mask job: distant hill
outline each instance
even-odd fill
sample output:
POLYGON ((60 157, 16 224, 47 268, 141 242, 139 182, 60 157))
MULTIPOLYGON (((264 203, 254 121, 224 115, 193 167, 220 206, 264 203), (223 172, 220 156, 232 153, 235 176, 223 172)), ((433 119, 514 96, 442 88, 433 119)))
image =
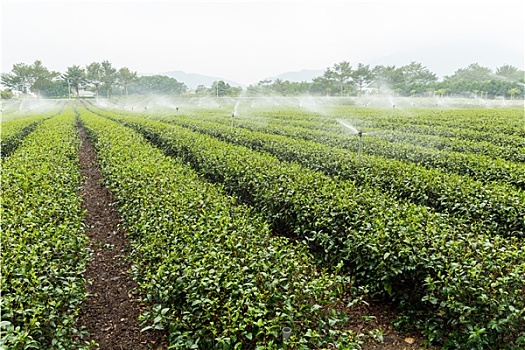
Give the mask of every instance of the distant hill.
MULTIPOLYGON (((186 84, 189 89, 196 89, 199 85, 203 85, 209 88, 215 81, 219 81, 221 80, 235 87, 241 87, 246 88, 245 85, 225 78, 209 76, 196 73, 187 73, 183 71, 171 71, 159 73, 139 73, 140 76, 162 75, 174 78, 178 81, 186 84)), ((280 79, 284 81, 299 82, 311 82, 314 77, 320 76, 325 72, 322 70, 311 70, 305 69, 300 71, 286 72, 273 77, 268 77, 261 80, 273 80, 280 79)), ((259 82, 253 82, 254 85, 259 82)))
MULTIPOLYGON (((394 65, 398 67, 409 64, 413 61, 420 63, 438 76, 440 80, 447 75, 451 75, 460 68, 465 68, 474 62, 493 70, 505 64, 510 64, 522 70, 524 69, 524 58, 523 51, 517 44, 516 49, 496 45, 471 41, 459 41, 452 43, 430 45, 424 48, 401 51, 394 54, 372 57, 362 61, 349 61, 354 69, 359 62, 369 65, 372 69, 375 65, 394 65)), ((224 81, 232 86, 246 88, 246 85, 223 78, 204 75, 196 73, 187 73, 183 71, 174 70, 157 74, 168 76, 186 84, 189 89, 196 89, 200 84, 209 87, 216 81, 224 81)), ((304 69, 297 71, 286 72, 260 80, 274 80, 279 79, 292 82, 311 82, 313 78, 322 76, 325 70, 304 69)), ((250 84, 256 85, 259 81, 255 81, 250 84)), ((139 75, 155 75, 151 73, 139 75)))
POLYGON ((313 78, 318 77, 323 75, 324 70, 318 70, 304 69, 299 71, 287 72, 280 74, 274 77, 269 77, 263 80, 270 80, 274 81, 278 79, 285 81, 296 82, 301 82, 305 81, 307 82, 311 82, 313 78))
POLYGON ((158 75, 162 75, 170 77, 175 79, 179 82, 184 83, 190 89, 196 89, 199 85, 203 85, 210 88, 214 81, 223 81, 235 87, 243 86, 244 85, 224 78, 208 76, 200 74, 194 73, 187 73, 183 71, 169 71, 156 74, 148 73, 140 74, 144 76, 158 75))

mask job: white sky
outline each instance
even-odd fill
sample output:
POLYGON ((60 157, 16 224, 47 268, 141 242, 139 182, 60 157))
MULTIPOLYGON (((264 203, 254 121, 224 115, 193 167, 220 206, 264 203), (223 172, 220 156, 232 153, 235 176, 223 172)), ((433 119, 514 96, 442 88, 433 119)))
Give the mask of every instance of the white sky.
POLYGON ((477 61, 483 65, 513 64, 523 69, 525 38, 525 2, 498 0, 489 2, 460 0, 420 1, 381 0, 377 1, 261 1, 257 2, 189 1, 25 1, 2 0, 2 72, 10 71, 14 63, 24 62, 30 64, 39 59, 50 69, 63 72, 70 65, 84 66, 94 61, 110 60, 117 69, 124 66, 140 73, 156 73, 179 70, 229 79, 245 84, 253 84, 266 77, 303 69, 325 69, 342 60, 350 61, 355 66, 359 61, 368 64, 407 64, 414 59, 438 73, 446 61, 449 65, 447 74, 452 74, 450 63, 457 69, 477 61), (404 56, 407 61, 400 63, 394 60, 404 56), (432 57, 425 61, 425 52, 432 57))

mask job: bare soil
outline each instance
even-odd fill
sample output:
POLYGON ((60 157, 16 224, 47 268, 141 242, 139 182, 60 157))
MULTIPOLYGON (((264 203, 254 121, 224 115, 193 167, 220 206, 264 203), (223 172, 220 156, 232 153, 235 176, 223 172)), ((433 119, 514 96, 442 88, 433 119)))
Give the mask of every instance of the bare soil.
POLYGON ((86 212, 84 222, 87 228, 86 232, 90 239, 89 247, 93 250, 94 255, 85 272, 85 277, 88 282, 86 287, 90 296, 84 303, 80 312, 78 326, 87 328, 90 336, 84 340, 97 342, 100 350, 133 350, 152 349, 156 350, 167 349, 166 334, 161 331, 149 331, 141 332, 141 327, 138 321, 138 317, 145 306, 140 302, 136 284, 133 280, 130 271, 131 263, 126 257, 130 250, 129 242, 124 231, 118 227, 120 220, 118 212, 114 205, 115 201, 110 191, 102 185, 100 169, 97 164, 96 154, 83 128, 79 126, 79 133, 82 143, 79 155, 82 174, 84 179, 80 192, 83 203, 83 208, 86 212))
POLYGON ((369 337, 367 341, 363 346, 362 350, 408 350, 429 349, 436 350, 440 347, 432 346, 428 346, 425 338, 417 331, 399 332, 393 327, 392 323, 400 314, 391 303, 380 300, 367 300, 366 303, 362 303, 343 310, 349 317, 350 321, 347 326, 358 334, 363 333, 369 336, 371 331, 378 330, 381 332, 381 339, 377 338, 369 337))

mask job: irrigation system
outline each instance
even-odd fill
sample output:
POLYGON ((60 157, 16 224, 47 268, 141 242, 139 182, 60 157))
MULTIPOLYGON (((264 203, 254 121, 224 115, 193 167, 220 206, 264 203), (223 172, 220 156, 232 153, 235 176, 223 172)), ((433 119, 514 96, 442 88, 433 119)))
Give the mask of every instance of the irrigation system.
POLYGON ((358 160, 359 164, 361 163, 362 143, 362 137, 363 135, 367 135, 367 133, 364 133, 353 126, 349 123, 345 121, 340 119, 336 119, 339 123, 350 130, 352 134, 354 134, 358 136, 359 137, 358 142, 358 160))

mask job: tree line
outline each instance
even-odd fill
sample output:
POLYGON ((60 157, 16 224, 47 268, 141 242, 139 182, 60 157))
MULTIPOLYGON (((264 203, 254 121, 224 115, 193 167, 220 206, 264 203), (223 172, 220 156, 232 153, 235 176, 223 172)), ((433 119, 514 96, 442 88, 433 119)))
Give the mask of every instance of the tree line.
POLYGON ((497 68, 495 72, 488 68, 475 63, 455 71, 453 75, 444 77, 443 81, 438 81, 437 75, 420 63, 414 62, 400 67, 379 65, 374 67, 360 63, 354 68, 346 61, 342 61, 325 70, 322 76, 313 78, 311 83, 304 82, 296 83, 278 79, 274 81, 266 80, 248 87, 247 91, 252 94, 263 94, 295 95, 305 94, 335 96, 358 96, 366 94, 394 94, 400 96, 442 96, 446 95, 479 98, 494 98, 498 97, 511 98, 523 98, 524 77, 525 72, 511 65, 504 65, 497 68))
POLYGON ((52 71, 43 66, 42 62, 38 60, 31 65, 20 63, 14 64, 11 72, 1 74, 1 82, 6 88, 2 93, 2 98, 13 97, 13 91, 33 94, 39 97, 58 98, 75 96, 80 97, 81 90, 91 91, 95 98, 102 95, 109 99, 112 95, 143 95, 152 94, 180 96, 186 94, 201 96, 238 96, 242 94, 246 96, 269 95, 294 96, 306 94, 324 96, 358 96, 368 94, 392 94, 400 96, 454 96, 480 98, 524 98, 524 78, 525 72, 512 65, 505 64, 493 71, 476 63, 456 70, 454 74, 439 81, 436 75, 420 63, 414 62, 400 67, 379 65, 372 67, 359 62, 354 68, 347 60, 337 63, 325 70, 321 76, 313 78, 311 82, 293 82, 279 79, 271 80, 263 80, 246 88, 236 87, 222 81, 216 81, 209 87, 201 85, 191 92, 184 83, 163 75, 141 76, 127 67, 115 68, 110 61, 94 62, 83 67, 76 65, 71 66, 63 73, 52 71))

